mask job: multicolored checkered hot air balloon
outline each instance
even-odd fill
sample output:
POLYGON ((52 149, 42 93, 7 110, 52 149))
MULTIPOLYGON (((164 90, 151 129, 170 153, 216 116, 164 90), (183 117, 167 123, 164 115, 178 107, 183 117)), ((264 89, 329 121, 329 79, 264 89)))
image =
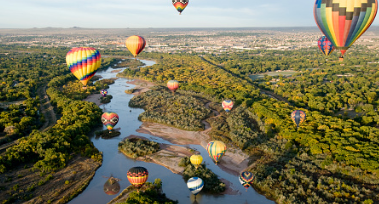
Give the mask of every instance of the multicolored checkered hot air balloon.
POLYGON ((104 97, 106 97, 108 93, 108 91, 104 89, 100 91, 101 95, 104 97))
POLYGON ((331 54, 334 51, 335 47, 333 45, 326 36, 323 36, 319 38, 318 42, 318 46, 322 53, 327 56, 331 54))
POLYGON ((196 169, 200 166, 203 160, 202 156, 200 155, 192 155, 190 158, 190 162, 194 165, 196 169))
POLYGON ((145 47, 146 46, 146 42, 144 38, 140 36, 134 35, 127 38, 125 44, 128 49, 133 55, 136 58, 138 54, 142 52, 142 51, 145 47))
POLYGON ((174 93, 179 87, 179 82, 175 80, 170 80, 169 82, 168 80, 167 87, 174 93))
POLYGON ((297 126, 297 129, 301 123, 305 121, 306 117, 306 115, 304 111, 298 110, 296 110, 292 112, 291 117, 291 118, 293 121, 297 126))
POLYGON ((111 131, 118 122, 119 121, 119 117, 118 114, 117 114, 113 112, 106 112, 102 114, 101 119, 102 123, 106 126, 109 131, 110 134, 111 131))
POLYGON ((226 146, 223 142, 219 141, 212 141, 210 142, 209 142, 206 149, 209 155, 216 163, 216 166, 219 161, 220 161, 221 157, 225 154, 226 150, 226 146))
POLYGON ((230 112, 233 107, 234 104, 233 101, 232 101, 228 99, 226 101, 225 99, 222 103, 222 105, 223 109, 227 112, 230 112))
POLYGON ((247 190, 251 185, 252 187, 252 184, 255 179, 255 177, 253 173, 246 171, 240 174, 239 180, 242 186, 243 185, 247 190))
POLYGON ((186 8, 189 2, 189 0, 172 0, 172 3, 173 5, 179 13, 180 16, 182 12, 185 8, 186 8))
POLYGON ((90 47, 80 47, 76 48, 73 48, 67 53, 66 57, 66 61, 67 65, 76 78, 77 78, 81 81, 85 88, 88 82, 95 74, 98 68, 100 67, 101 63, 101 56, 99 52, 99 51, 94 48, 90 47))
POLYGON ((187 182, 187 186, 193 195, 194 193, 195 197, 202 189, 204 187, 204 183, 202 179, 197 177, 194 177, 190 178, 187 182))
POLYGON ((314 7, 314 15, 317 25, 324 34, 341 53, 340 61, 345 53, 348 48, 368 29, 376 17, 378 5, 377 4, 377 0, 316 0, 314 7))
POLYGON ((142 167, 134 167, 130 169, 129 170, 127 173, 127 177, 130 183, 134 186, 139 189, 140 188, 144 185, 148 178, 148 172, 146 168, 142 167))

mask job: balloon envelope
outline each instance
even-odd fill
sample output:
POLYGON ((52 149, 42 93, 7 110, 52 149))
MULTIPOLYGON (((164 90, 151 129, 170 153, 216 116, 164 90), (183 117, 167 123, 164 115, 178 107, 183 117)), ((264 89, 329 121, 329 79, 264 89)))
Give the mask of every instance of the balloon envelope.
POLYGON ((74 76, 80 80, 84 86, 86 86, 88 82, 95 74, 98 68, 100 67, 101 63, 101 56, 99 52, 99 51, 94 48, 88 47, 80 47, 76 48, 72 48, 67 54, 66 57, 66 61, 67 65, 72 73, 74 74, 74 76))
POLYGON ((197 177, 194 177, 190 178, 187 182, 187 187, 188 187, 192 194, 196 195, 201 191, 204 186, 204 183, 202 179, 197 177))
POLYGON ((335 48, 332 43, 333 42, 330 42, 328 38, 324 36, 323 36, 319 38, 318 42, 318 46, 322 53, 327 56, 331 54, 334 50, 335 48))
POLYGON ((127 173, 127 177, 130 183, 134 186, 138 188, 142 187, 147 180, 148 178, 148 172, 146 168, 142 167, 134 167, 130 169, 129 170, 127 173))
POLYGON ((189 0, 172 0, 172 3, 173 5, 179 13, 180 15, 181 13, 184 9, 185 9, 189 2, 189 0))
POLYGON ((223 142, 219 141, 212 141, 210 142, 209 142, 206 149, 209 154, 209 155, 216 163, 220 161, 221 157, 225 154, 226 150, 226 146, 223 142))
POLYGON ((251 186, 255 178, 255 175, 253 173, 246 171, 241 173, 239 178, 240 182, 246 189, 249 188, 250 184, 251 186))
POLYGON ((231 108, 232 110, 234 104, 233 101, 232 101, 228 99, 226 100, 225 100, 222 102, 222 106, 225 111, 227 112, 231 111, 231 108))
POLYGON ((192 155, 190 158, 190 162, 197 168, 199 167, 203 160, 202 156, 200 155, 192 155))
POLYGON ((248 189, 250 187, 250 183, 248 183, 244 181, 239 177, 239 180, 242 186, 246 189, 248 189))
POLYGON ((175 92, 179 87, 179 82, 175 80, 170 80, 169 82, 168 80, 167 87, 173 92, 175 92))
POLYGON ((104 97, 108 94, 107 90, 104 89, 100 91, 101 95, 104 97))
POLYGON ((106 126, 108 130, 112 130, 116 124, 117 124, 119 120, 119 116, 115 113, 111 112, 106 112, 102 114, 101 119, 102 123, 106 126))
POLYGON ((296 110, 292 112, 291 117, 291 118, 293 121, 297 126, 298 128, 300 124, 305 121, 306 117, 306 115, 304 111, 298 110, 296 110))
POLYGON ((125 44, 128 49, 133 55, 135 57, 140 53, 141 53, 144 48, 145 48, 146 44, 146 42, 144 38, 140 36, 134 35, 127 38, 125 44))
POLYGON ((341 55, 343 56, 347 49, 368 29, 374 20, 377 12, 377 0, 338 0, 340 1, 332 0, 315 0, 314 13, 315 20, 319 28, 337 49, 341 51, 341 55))
POLYGON ((120 185, 115 178, 112 177, 108 179, 104 185, 104 192, 108 195, 113 195, 117 194, 120 190, 120 185))

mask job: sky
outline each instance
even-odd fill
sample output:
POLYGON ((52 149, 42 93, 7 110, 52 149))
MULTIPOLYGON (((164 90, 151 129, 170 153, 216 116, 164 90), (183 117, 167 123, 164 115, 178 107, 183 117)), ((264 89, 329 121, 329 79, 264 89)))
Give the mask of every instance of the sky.
MULTIPOLYGON (((0 28, 33 28, 56 27, 67 28, 71 27, 96 28, 159 28, 210 27, 293 27, 316 26, 313 15, 313 10, 314 0, 189 0, 189 4, 180 17, 173 6, 171 0, 0 0, 0 28)), ((374 21, 374 25, 378 25, 374 21)))

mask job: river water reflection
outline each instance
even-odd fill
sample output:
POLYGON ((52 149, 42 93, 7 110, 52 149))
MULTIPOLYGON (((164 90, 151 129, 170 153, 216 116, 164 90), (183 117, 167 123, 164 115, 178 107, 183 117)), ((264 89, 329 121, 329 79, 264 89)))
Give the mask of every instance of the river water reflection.
MULTIPOLYGON (((155 178, 160 178, 163 183, 163 191, 167 197, 173 200, 178 200, 180 204, 187 204, 194 203, 194 199, 187 187, 186 183, 181 176, 173 173, 164 167, 156 164, 133 160, 126 157, 118 151, 118 143, 131 134, 145 137, 160 143, 171 144, 171 143, 160 138, 145 134, 136 132, 136 131, 142 124, 137 117, 145 110, 137 108, 130 108, 128 104, 133 95, 129 94, 125 94, 125 90, 133 88, 135 86, 125 83, 130 80, 120 78, 111 85, 107 92, 114 97, 110 103, 100 106, 100 108, 117 113, 120 119, 115 128, 120 128, 121 135, 111 139, 103 139, 92 136, 91 140, 99 151, 103 152, 103 164, 96 172, 95 176, 86 189, 69 203, 72 204, 103 204, 108 202, 118 195, 124 189, 130 185, 126 175, 127 171, 132 167, 137 166, 142 166, 148 169, 149 173, 148 182, 154 182, 155 178), (107 179, 111 175, 122 180, 120 182, 121 189, 119 193, 115 195, 108 195, 104 193, 103 186, 107 179)), ((237 177, 222 170, 212 162, 205 149, 199 145, 188 146, 199 151, 208 167, 221 178, 231 181, 233 189, 239 190, 240 195, 208 195, 200 193, 196 196, 197 203, 216 204, 242 204, 246 203, 253 204, 270 204, 274 203, 263 196, 257 193, 251 188, 246 192, 239 182, 237 177)), ((108 69, 104 71, 100 71, 96 73, 104 79, 116 77, 116 73, 112 73, 113 69, 108 69)), ((144 60, 140 60, 148 66, 155 64, 155 61, 144 60)), ((98 129, 101 130, 106 128, 104 127, 98 129)), ((122 67, 120 70, 126 69, 122 67)))

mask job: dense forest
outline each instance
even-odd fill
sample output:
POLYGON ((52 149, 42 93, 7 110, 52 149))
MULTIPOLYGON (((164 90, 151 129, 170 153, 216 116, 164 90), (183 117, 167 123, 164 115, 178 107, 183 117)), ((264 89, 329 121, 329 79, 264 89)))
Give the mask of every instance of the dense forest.
POLYGON ((194 97, 180 93, 173 94, 166 88, 160 86, 153 88, 153 90, 137 96, 132 98, 130 101, 129 106, 134 107, 142 107, 145 111, 139 116, 139 120, 144 121, 156 122, 174 126, 186 130, 195 131, 204 129, 203 125, 200 121, 204 119, 210 114, 210 110, 204 107, 204 102, 194 97))
MULTIPOLYGON (((260 92, 261 86, 249 79, 250 74, 264 71, 292 69, 306 73, 323 73, 330 69, 334 70, 349 69, 349 73, 359 76, 368 76, 355 87, 352 82, 350 92, 361 92, 360 96, 366 96, 361 105, 370 98, 371 105, 377 104, 373 92, 377 91, 375 87, 375 76, 371 71, 378 60, 376 55, 363 51, 359 53, 359 47, 351 52, 353 57, 346 58, 343 66, 333 58, 327 60, 321 56, 314 53, 317 49, 307 49, 296 51, 277 51, 239 52, 228 55, 208 55, 201 57, 183 54, 172 55, 156 53, 145 54, 146 58, 157 58, 158 64, 137 70, 128 70, 124 73, 131 77, 137 77, 163 84, 168 80, 173 79, 180 81, 180 89, 199 92, 218 103, 225 98, 232 98, 238 106, 229 114, 214 118, 210 122, 216 131, 211 132, 212 137, 228 140, 243 149, 249 154, 260 158, 250 170, 258 176, 254 187, 276 200, 281 202, 296 203, 308 202, 325 203, 335 202, 340 203, 379 202, 377 186, 379 182, 378 174, 379 132, 375 125, 359 118, 352 119, 335 115, 328 111, 309 107, 307 103, 300 103, 289 99, 290 103, 270 98, 260 92), (307 115, 307 119, 297 130, 290 118, 291 112, 297 109, 303 109, 307 115), (282 66, 271 67, 273 63, 283 63, 282 66), (308 72, 308 68, 318 68, 308 72), (260 62, 259 67, 253 63, 260 62), (308 182, 304 182, 304 178, 308 178, 308 182)), ((286 78, 288 86, 296 86, 307 91, 307 99, 333 95, 333 89, 323 88, 313 92, 310 91, 314 79, 308 78, 309 83, 293 83, 293 79, 302 80, 300 73, 291 78, 286 78), (323 95, 319 92, 326 89, 331 93, 323 95)), ((299 93, 289 88, 285 92, 299 93)), ((315 83, 320 83, 318 75, 315 83)), ((325 77, 321 74, 323 83, 325 77)), ((354 82, 360 79, 355 77, 354 82)), ((343 108, 345 103, 341 102, 343 108)), ((339 109, 328 109, 334 111, 339 109)))

